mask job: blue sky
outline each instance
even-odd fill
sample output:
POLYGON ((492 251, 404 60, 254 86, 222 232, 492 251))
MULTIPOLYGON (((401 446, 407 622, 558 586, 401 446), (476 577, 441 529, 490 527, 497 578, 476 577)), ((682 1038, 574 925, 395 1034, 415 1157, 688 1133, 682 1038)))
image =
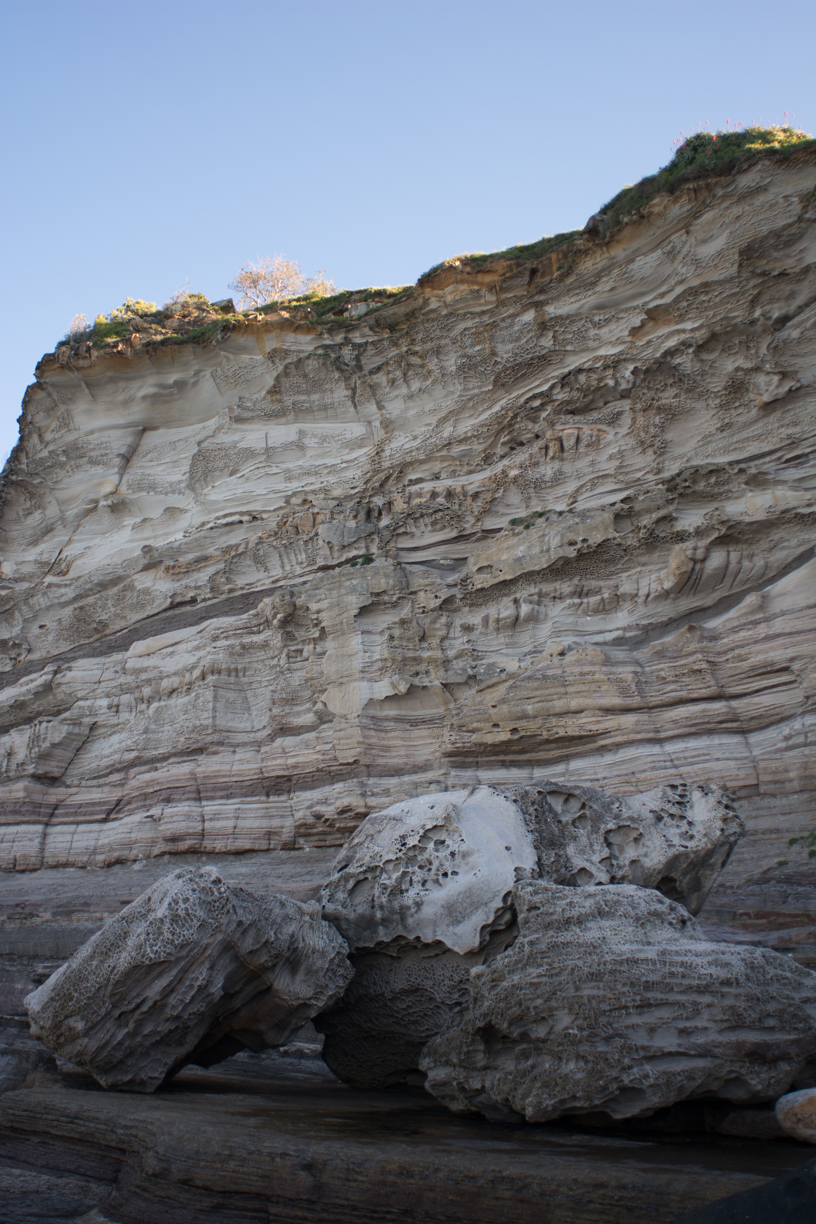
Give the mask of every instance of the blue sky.
POLYGON ((42 353, 53 349, 76 313, 105 313, 130 296, 163 302, 183 285, 219 299, 242 262, 280 252, 299 261, 307 274, 324 267, 339 287, 411 283, 429 266, 460 251, 496 249, 580 225, 620 188, 670 160, 674 138, 694 124, 783 120, 786 109, 807 132, 816 129, 813 77, 816 20, 811 0, 789 0, 784 5, 583 0, 572 4, 522 0, 230 0, 141 0, 137 6, 55 0, 6 1, 3 46, 2 293, 0 297, 0 462, 16 440, 21 398, 42 353))

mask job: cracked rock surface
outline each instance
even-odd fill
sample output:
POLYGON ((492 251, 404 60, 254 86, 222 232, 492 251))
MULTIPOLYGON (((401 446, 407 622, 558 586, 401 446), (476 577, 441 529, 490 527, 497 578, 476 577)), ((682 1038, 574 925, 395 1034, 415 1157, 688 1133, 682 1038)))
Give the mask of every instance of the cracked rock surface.
POLYGON ((771 1100, 783 1093, 816 1050, 816 974, 775 953, 709 941, 686 910, 653 890, 623 884, 577 889, 527 880, 513 890, 520 932, 511 948, 470 973, 468 1003, 425 1048, 420 1060, 428 1090, 454 1111, 479 1111, 492 1118, 521 1116, 531 1121, 546 1121, 564 1115, 602 1112, 616 1119, 648 1113, 685 1099, 708 1094, 736 1102, 771 1100))
POLYGON ((228 886, 213 867, 181 869, 168 875, 124 909, 25 1000, 33 1035, 70 1062, 90 1071, 101 1085, 150 1093, 186 1062, 208 1066, 246 1047, 258 1051, 283 1044, 292 1033, 341 994, 352 975, 343 939, 320 917, 317 903, 302 904, 278 893, 261 900, 242 889, 228 886))

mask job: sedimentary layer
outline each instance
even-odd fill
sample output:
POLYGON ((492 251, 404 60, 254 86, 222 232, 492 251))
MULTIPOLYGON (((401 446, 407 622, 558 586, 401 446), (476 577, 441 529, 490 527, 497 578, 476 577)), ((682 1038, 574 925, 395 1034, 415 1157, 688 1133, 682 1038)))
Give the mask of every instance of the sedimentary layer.
MULTIPOLYGON (((722 931, 744 938, 737 915, 746 887, 779 891, 779 872, 807 892, 807 857, 787 840, 808 830, 812 800, 813 490, 814 157, 804 152, 659 197, 605 238, 588 236, 546 261, 500 260, 479 271, 447 264, 411 292, 353 319, 306 323, 280 313, 244 323, 206 344, 138 345, 44 358, 24 402, 20 441, 4 473, 0 623, 0 805, 5 869, 99 866, 169 854, 228 853, 341 845, 368 812, 433 789, 527 784, 542 776, 631 794, 681 780, 730 786, 748 829, 712 899, 722 931)), ((808 924, 794 904, 796 932, 808 924)))

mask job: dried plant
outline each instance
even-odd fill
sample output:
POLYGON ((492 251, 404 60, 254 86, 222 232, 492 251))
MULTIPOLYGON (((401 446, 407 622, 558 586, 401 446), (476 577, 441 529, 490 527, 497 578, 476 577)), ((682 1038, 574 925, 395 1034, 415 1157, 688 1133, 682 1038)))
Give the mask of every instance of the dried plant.
POLYGON ((257 308, 269 302, 294 297, 303 292, 304 278, 299 264, 280 255, 253 262, 248 262, 241 267, 235 280, 228 287, 239 295, 241 307, 251 306, 257 308))

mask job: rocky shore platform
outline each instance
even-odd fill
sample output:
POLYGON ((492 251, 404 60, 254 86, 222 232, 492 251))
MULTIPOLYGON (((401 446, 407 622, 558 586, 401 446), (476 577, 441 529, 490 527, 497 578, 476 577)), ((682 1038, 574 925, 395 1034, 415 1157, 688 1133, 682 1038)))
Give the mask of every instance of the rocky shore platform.
POLYGON ((756 1139, 715 1131, 773 1128, 771 1110, 730 1110, 697 1104, 631 1125, 601 1129, 563 1125, 501 1125, 476 1117, 455 1117, 419 1087, 360 1092, 342 1085, 317 1058, 243 1054, 209 1071, 188 1068, 166 1089, 152 1095, 105 1092, 87 1075, 67 1066, 34 1074, 26 1086, 0 1097, 0 1192, 3 1219, 23 1224, 81 1221, 85 1224, 246 1224, 271 1221, 327 1224, 512 1220, 517 1224, 625 1224, 674 1220, 691 1210, 765 1183, 806 1163, 812 1147, 786 1138, 756 1139))

